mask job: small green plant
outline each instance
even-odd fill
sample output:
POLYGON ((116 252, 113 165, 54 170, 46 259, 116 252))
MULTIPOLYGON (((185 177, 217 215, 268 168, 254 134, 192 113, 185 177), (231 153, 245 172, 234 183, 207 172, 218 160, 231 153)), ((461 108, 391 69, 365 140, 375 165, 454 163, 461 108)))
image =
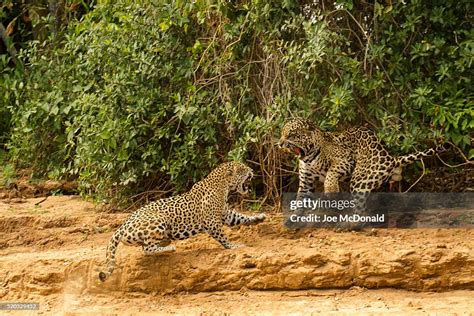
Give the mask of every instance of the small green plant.
POLYGON ((51 193, 52 196, 62 196, 64 194, 62 189, 54 189, 56 190, 52 190, 51 193))
POLYGON ((7 163, 0 167, 0 187, 4 187, 7 188, 15 181, 16 173, 15 169, 13 165, 9 163, 7 163))
POLYGON ((249 204, 249 209, 253 212, 258 212, 260 211, 262 207, 262 203, 260 202, 257 202, 249 204))

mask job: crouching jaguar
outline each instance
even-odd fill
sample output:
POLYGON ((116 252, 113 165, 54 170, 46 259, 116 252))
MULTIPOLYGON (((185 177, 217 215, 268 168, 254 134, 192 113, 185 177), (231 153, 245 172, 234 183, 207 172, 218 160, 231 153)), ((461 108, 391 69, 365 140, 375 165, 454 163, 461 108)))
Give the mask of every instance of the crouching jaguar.
POLYGON ((201 232, 206 232, 227 249, 236 247, 240 245, 231 243, 224 233, 223 225, 233 226, 243 224, 253 224, 261 222, 265 219, 265 215, 248 216, 229 209, 227 205, 227 199, 230 191, 236 191, 241 194, 247 193, 246 182, 252 178, 253 172, 248 166, 237 162, 229 162, 221 164, 204 179, 196 183, 188 192, 153 202, 134 212, 118 229, 113 235, 108 245, 106 253, 106 272, 99 272, 99 279, 104 282, 112 273, 115 267, 116 252, 119 242, 130 245, 141 245, 146 255, 176 250, 175 246, 170 245, 171 241, 186 239, 201 232))

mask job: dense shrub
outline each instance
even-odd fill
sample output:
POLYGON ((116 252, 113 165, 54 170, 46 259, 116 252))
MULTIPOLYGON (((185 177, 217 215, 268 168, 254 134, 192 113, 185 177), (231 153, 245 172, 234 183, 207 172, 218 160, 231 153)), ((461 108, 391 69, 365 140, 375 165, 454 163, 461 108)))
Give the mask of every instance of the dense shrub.
POLYGON ((32 43, 28 50, 23 51, 23 59, 27 64, 24 86, 15 86, 15 92, 22 94, 12 112, 14 125, 10 150, 17 161, 51 177, 73 176, 79 179, 82 192, 108 198, 125 196, 149 186, 170 183, 180 191, 204 175, 219 161, 226 159, 247 159, 257 164, 264 196, 277 198, 282 187, 275 175, 280 172, 280 157, 273 144, 285 116, 294 115, 310 116, 324 128, 369 122, 395 151, 405 152, 442 136, 468 151, 473 127, 472 69, 473 57, 472 6, 469 1, 427 2, 413 1, 405 5, 355 4, 351 1, 326 2, 258 1, 233 3, 221 1, 212 4, 202 1, 119 1, 101 1, 79 21, 71 24, 60 45, 32 43))
POLYGON ((8 139, 10 132, 10 124, 11 116, 7 106, 12 102, 11 94, 11 90, 12 80, 15 76, 12 69, 7 66, 9 59, 5 53, 0 56, 0 69, 2 70, 0 74, 0 90, 2 93, 0 97, 0 150, 3 150, 6 143, 8 139))

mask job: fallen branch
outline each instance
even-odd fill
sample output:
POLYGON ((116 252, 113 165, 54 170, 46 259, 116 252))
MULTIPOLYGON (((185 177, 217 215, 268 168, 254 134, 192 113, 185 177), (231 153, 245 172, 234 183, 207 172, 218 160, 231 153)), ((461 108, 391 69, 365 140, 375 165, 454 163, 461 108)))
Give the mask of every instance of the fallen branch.
POLYGON ((448 143, 457 150, 460 155, 465 161, 464 163, 459 164, 455 165, 451 165, 446 162, 437 154, 436 155, 439 160, 446 166, 450 167, 451 168, 455 168, 460 167, 466 165, 474 165, 474 161, 470 160, 467 158, 459 147, 450 142, 448 143))
POLYGON ((33 205, 37 206, 46 201, 48 197, 48 195, 43 198, 43 199, 33 205))
POLYGON ((408 189, 401 193, 406 193, 410 191, 418 182, 422 179, 426 172, 425 166, 423 160, 421 159, 420 161, 422 165, 423 169, 423 173, 422 174, 408 189))

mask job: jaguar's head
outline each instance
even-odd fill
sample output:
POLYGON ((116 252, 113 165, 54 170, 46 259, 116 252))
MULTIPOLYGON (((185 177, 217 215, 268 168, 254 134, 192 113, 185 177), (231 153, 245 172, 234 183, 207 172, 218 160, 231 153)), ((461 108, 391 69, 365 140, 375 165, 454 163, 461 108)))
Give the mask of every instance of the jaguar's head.
POLYGON ((234 162, 228 162, 223 164, 226 171, 226 175, 229 179, 230 183, 229 189, 232 191, 236 191, 240 194, 244 195, 248 193, 248 185, 253 176, 253 172, 251 168, 242 163, 232 161, 234 162))
POLYGON ((287 121, 283 127, 281 131, 281 136, 278 145, 280 149, 286 152, 292 153, 301 159, 307 156, 310 152, 315 150, 313 142, 313 134, 316 129, 315 124, 309 120, 300 118, 294 118, 287 121))

